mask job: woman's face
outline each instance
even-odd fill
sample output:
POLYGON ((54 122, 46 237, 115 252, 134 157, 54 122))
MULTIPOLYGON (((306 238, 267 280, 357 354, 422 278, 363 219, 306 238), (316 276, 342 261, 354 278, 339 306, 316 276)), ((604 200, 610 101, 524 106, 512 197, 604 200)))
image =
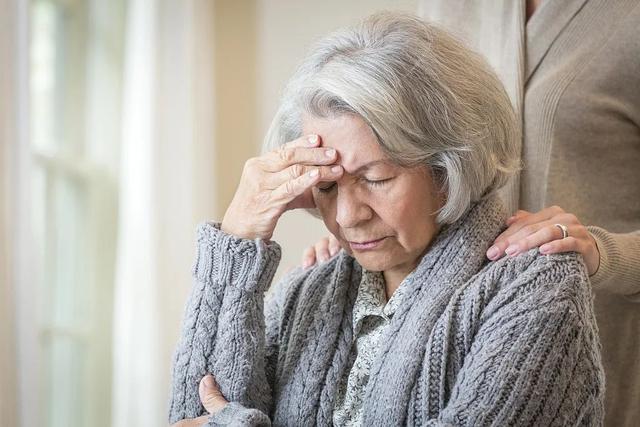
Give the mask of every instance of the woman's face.
POLYGON ((314 200, 326 226, 348 252, 367 270, 408 275, 416 266, 438 230, 435 213, 442 205, 427 168, 404 168, 392 163, 384 153, 371 129, 360 117, 353 115, 343 115, 330 118, 306 117, 303 123, 303 134, 319 134, 323 146, 335 148, 338 153, 337 163, 344 168, 344 174, 337 182, 321 182, 313 190, 314 200))

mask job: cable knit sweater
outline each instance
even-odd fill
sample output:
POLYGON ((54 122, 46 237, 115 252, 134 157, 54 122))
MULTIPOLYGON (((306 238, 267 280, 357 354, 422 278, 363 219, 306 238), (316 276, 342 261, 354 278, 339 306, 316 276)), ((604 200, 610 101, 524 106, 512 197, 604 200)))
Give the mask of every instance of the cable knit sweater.
MULTIPOLYGON (((367 386, 363 411, 363 426, 422 425, 601 425, 603 416, 603 374, 588 279, 582 262, 575 253, 541 257, 536 250, 489 264, 483 254, 503 226, 504 212, 497 198, 489 198, 475 205, 460 221, 442 229, 414 271, 405 280, 406 292, 384 334, 367 386)), ((186 311, 183 334, 175 354, 169 422, 204 414, 198 395, 198 382, 208 372, 215 376, 225 397, 232 403, 209 419, 209 425, 331 425, 338 384, 346 366, 352 342, 352 311, 363 269, 344 250, 330 261, 306 271, 295 270, 277 286, 266 304, 263 300, 279 261, 280 247, 274 242, 244 240, 222 233, 216 225, 206 224, 199 229, 197 259, 194 269, 195 283, 186 311)))

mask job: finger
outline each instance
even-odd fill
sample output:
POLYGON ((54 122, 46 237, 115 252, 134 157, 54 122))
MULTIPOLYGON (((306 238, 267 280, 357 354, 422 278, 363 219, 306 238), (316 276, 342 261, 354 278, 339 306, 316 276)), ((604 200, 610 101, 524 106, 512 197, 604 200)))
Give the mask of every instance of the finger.
POLYGON ((266 189, 275 189, 284 183, 289 180, 295 179, 315 169, 319 169, 321 178, 320 181, 333 180, 339 178, 342 174, 343 170, 342 166, 337 165, 325 166, 310 166, 299 164, 295 164, 277 172, 266 174, 264 181, 264 185, 266 189))
POLYGON ((562 209, 556 206, 551 206, 553 207, 546 208, 536 213, 524 214, 520 216, 502 233, 496 238, 496 242, 501 241, 516 233, 526 226, 533 224, 542 222, 550 219, 565 212, 562 209))
MULTIPOLYGON (((517 243, 536 233, 540 230, 552 224, 552 222, 541 222, 539 223, 529 224, 510 235, 506 235, 505 233, 497 238, 493 245, 487 250, 487 258, 494 260, 498 259, 505 255, 509 255, 512 256, 517 254, 519 250, 517 243)), ((513 224, 510 228, 515 226, 513 224)), ((522 243, 522 244, 524 248, 524 243, 522 243)))
POLYGON ((192 420, 196 423, 194 425, 199 427, 207 424, 209 420, 209 416, 207 415, 203 415, 205 416, 201 416, 194 419, 192 420))
POLYGON ((200 381, 199 388, 199 395, 202 404, 209 413, 212 414, 216 413, 222 409, 228 402, 222 394, 217 383, 212 375, 208 374, 200 381))
POLYGON ((563 235, 562 231, 556 226, 552 224, 548 224, 540 228, 535 232, 514 241, 505 249, 505 253, 509 256, 515 256, 521 253, 523 253, 533 248, 538 247, 544 244, 555 240, 562 239, 563 235))
POLYGON ((326 262, 331 257, 329 251, 329 238, 323 238, 315 244, 316 258, 321 262, 326 262))
MULTIPOLYGON (((518 231, 512 235, 506 238, 506 245, 505 252, 507 251, 508 247, 538 232, 545 227, 556 227, 551 229, 552 233, 551 235, 558 239, 563 237, 562 230, 555 224, 563 224, 568 227, 574 227, 577 225, 579 229, 584 228, 573 214, 567 213, 563 213, 554 216, 548 220, 524 226, 518 231)), ((573 233, 574 238, 578 236, 573 233)))
POLYGON ((278 171, 297 163, 311 165, 324 165, 334 163, 337 158, 337 153, 335 149, 328 147, 318 147, 316 143, 309 143, 308 138, 299 138, 299 139, 285 144, 263 156, 265 170, 270 171, 278 171))
POLYGON ((507 226, 509 226, 513 224, 516 220, 523 218, 528 215, 530 215, 530 212, 523 210, 518 210, 513 216, 509 217, 506 221, 507 226))
POLYGON ((197 418, 189 419, 185 419, 178 422, 172 425, 171 427, 199 427, 206 424, 208 421, 209 416, 205 415, 197 418))
POLYGON ((535 233, 544 226, 549 225, 548 221, 542 225, 539 224, 545 221, 564 214, 563 210, 557 206, 552 206, 536 213, 524 213, 527 211, 518 211, 523 213, 502 233, 496 238, 492 246, 488 249, 486 254, 489 259, 496 260, 503 256, 507 247, 512 243, 522 238, 527 235, 535 233), (515 236, 518 232, 520 235, 515 236))
POLYGON ((287 181, 282 184, 272 192, 272 198, 284 204, 288 204, 298 197, 301 196, 319 182, 329 180, 336 180, 342 175, 343 171, 342 167, 336 165, 330 168, 330 176, 326 176, 326 170, 321 168, 314 168, 301 176, 287 181))
POLYGON ((330 235, 329 238, 329 251, 331 256, 333 256, 339 252, 341 248, 340 242, 332 235, 330 235))
POLYGON ((310 246, 304 250, 302 261, 302 265, 304 269, 308 269, 316 263, 316 258, 315 254, 316 254, 314 246, 310 246))
POLYGON ((545 244, 540 247, 540 252, 543 254, 549 254, 569 252, 575 251, 576 252, 580 252, 580 240, 574 237, 570 236, 563 239, 555 240, 551 242, 545 244))

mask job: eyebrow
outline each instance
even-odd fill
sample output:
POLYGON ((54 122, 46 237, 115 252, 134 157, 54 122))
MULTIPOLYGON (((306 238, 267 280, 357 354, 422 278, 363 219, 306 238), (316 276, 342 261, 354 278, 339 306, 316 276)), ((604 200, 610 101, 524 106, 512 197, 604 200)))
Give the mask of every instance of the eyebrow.
POLYGON ((390 165, 392 163, 388 160, 384 159, 380 159, 378 160, 372 161, 363 165, 359 167, 354 171, 350 173, 352 175, 356 175, 361 174, 372 167, 376 166, 380 164, 390 165))

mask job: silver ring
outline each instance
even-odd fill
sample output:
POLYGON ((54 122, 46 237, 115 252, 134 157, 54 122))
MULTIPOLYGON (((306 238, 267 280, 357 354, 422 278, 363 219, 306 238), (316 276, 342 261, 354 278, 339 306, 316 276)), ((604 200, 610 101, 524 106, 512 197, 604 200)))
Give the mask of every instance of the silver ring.
POLYGON ((568 227, 562 224, 554 224, 554 226, 558 227, 562 232, 562 239, 569 237, 568 227))

